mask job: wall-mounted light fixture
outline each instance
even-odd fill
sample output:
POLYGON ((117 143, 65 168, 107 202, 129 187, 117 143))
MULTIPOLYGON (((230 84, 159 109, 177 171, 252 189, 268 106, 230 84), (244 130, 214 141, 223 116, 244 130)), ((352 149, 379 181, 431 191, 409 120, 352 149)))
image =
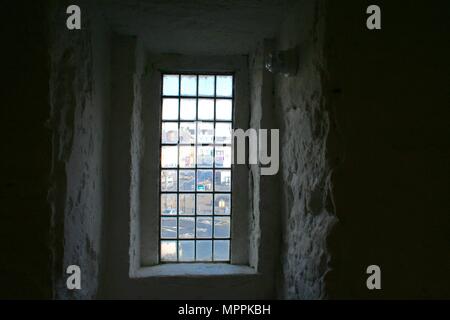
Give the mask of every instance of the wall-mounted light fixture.
POLYGON ((267 70, 275 74, 281 74, 285 76, 294 76, 297 74, 298 70, 299 51, 298 47, 296 47, 286 50, 276 51, 272 51, 267 54, 265 58, 265 66, 267 70))

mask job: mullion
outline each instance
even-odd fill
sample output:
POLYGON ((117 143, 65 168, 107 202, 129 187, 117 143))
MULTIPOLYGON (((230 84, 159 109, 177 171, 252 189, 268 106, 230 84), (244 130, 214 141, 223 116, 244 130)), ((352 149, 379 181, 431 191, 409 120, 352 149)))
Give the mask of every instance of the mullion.
POLYGON ((231 238, 230 237, 224 238, 213 238, 207 237, 209 238, 198 238, 194 241, 200 240, 201 241, 215 241, 213 240, 224 241, 231 240, 231 238))
MULTIPOLYGON (((230 217, 230 215, 222 214, 218 215, 214 215, 216 216, 208 215, 198 215, 198 217, 202 218, 203 217, 207 218, 208 217, 230 217)), ((180 218, 191 218, 196 216, 195 214, 191 214, 187 215, 180 215, 180 218)), ((174 216, 168 215, 167 216, 163 216, 163 217, 167 217, 169 218, 174 216)), ((183 238, 185 240, 190 238, 183 238)))
MULTIPOLYGON (((177 236, 176 238, 177 262, 180 262, 179 249, 180 251, 180 241, 189 239, 181 239, 179 231, 180 225, 180 193, 179 189, 180 185, 180 147, 185 145, 194 147, 195 166, 194 169, 194 191, 183 192, 183 194, 194 194, 194 215, 183 215, 183 217, 190 218, 194 218, 194 238, 191 240, 194 244, 194 262, 198 262, 197 257, 197 243, 199 240, 206 241, 211 241, 211 262, 216 262, 214 255, 214 245, 216 240, 228 241, 229 245, 228 262, 231 261, 231 220, 232 210, 230 202, 230 214, 226 215, 216 215, 215 208, 215 194, 225 194, 229 195, 231 200, 231 185, 230 192, 217 192, 215 187, 216 177, 216 147, 223 147, 232 146, 232 144, 224 144, 216 143, 215 137, 216 127, 216 123, 231 123, 232 126, 234 121, 221 120, 217 120, 216 115, 217 103, 217 99, 232 99, 234 107, 234 76, 233 79, 233 93, 232 97, 217 97, 217 74, 208 74, 214 77, 214 96, 199 96, 199 74, 189 74, 196 76, 196 96, 186 96, 181 94, 181 82, 182 74, 177 73, 179 82, 179 92, 178 96, 165 96, 161 93, 161 103, 163 98, 174 98, 178 99, 178 121, 170 120, 164 121, 178 124, 177 162, 177 168, 164 168, 164 170, 177 171, 177 177, 177 236), (181 98, 187 98, 196 99, 196 113, 195 124, 196 130, 195 143, 191 144, 182 144, 180 140, 181 112, 181 98), (201 121, 206 123, 208 122, 213 124, 214 136, 213 144, 198 144, 199 131, 199 113, 198 106, 200 98, 208 98, 214 100, 214 114, 213 121, 201 121), (199 168, 197 164, 198 160, 198 151, 200 146, 212 146, 212 167, 208 168, 201 168, 202 170, 212 170, 212 192, 199 192, 197 187, 198 173, 199 168), (215 239, 215 217, 226 217, 230 218, 230 236, 226 238, 215 239), (212 198, 212 215, 198 215, 198 207, 197 196, 200 194, 211 194, 212 198), (197 219, 200 217, 210 218, 212 222, 211 238, 198 238, 197 233, 197 219)), ((160 138, 160 146, 175 146, 175 144, 162 143, 160 138)), ((160 184, 160 194, 167 194, 174 193, 167 191, 163 192, 160 184)), ((231 166, 230 168, 219 168, 232 170, 231 166)), ((160 253, 160 261, 161 259, 161 251, 160 253)), ((163 75, 170 73, 164 73, 163 75)))
POLYGON ((198 118, 199 113, 198 106, 198 94, 199 86, 198 82, 199 78, 197 74, 196 76, 196 114, 195 123, 196 127, 195 148, 194 150, 195 154, 195 174, 194 189, 195 193, 194 198, 195 198, 194 225, 194 261, 197 261, 197 193, 198 165, 197 167, 198 159, 198 153, 197 155, 198 149, 198 118))
MULTIPOLYGON (((177 151, 178 149, 177 156, 177 176, 178 174, 177 183, 177 224, 176 228, 177 236, 176 242, 177 246, 176 245, 177 257, 177 262, 179 262, 179 252, 180 246, 179 229, 179 194, 180 196, 179 189, 180 165, 179 161, 180 151, 180 146, 179 142, 180 138, 180 130, 181 108, 181 99, 182 98, 178 97, 178 136, 177 151)), ((178 93, 180 97, 181 95, 181 75, 178 75, 179 81, 179 91, 178 93)))
MULTIPOLYGON (((178 146, 191 146, 196 147, 194 146, 206 147, 210 146, 223 147, 230 147, 233 145, 229 144, 201 144, 185 143, 175 144, 165 143, 161 143, 161 146, 173 146, 171 147, 178 146)), ((167 168, 161 168, 165 170, 168 169, 172 169, 169 167, 167 168)), ((188 169, 190 168, 185 168, 188 169)))
MULTIPOLYGON (((217 95, 217 75, 215 75, 214 78, 214 99, 213 120, 214 118, 213 126, 214 130, 213 141, 214 144, 213 149, 213 181, 212 189, 213 187, 213 193, 212 197, 213 201, 212 210, 213 215, 212 218, 212 237, 214 240, 215 234, 215 216, 214 218, 215 210, 215 206, 214 204, 216 191, 215 193, 215 181, 216 177, 215 164, 215 155, 216 149, 215 145, 216 139, 216 111, 217 105, 216 107, 217 95)), ((214 261, 214 241, 213 239, 211 243, 212 249, 212 253, 211 260, 214 261)))
MULTIPOLYGON (((215 99, 232 100, 235 98, 233 97, 229 97, 213 96, 209 96, 197 95, 193 96, 187 95, 183 95, 179 94, 181 95, 164 95, 161 97, 169 99, 171 98, 174 99, 180 98, 185 99, 192 99, 196 98, 203 99, 215 99)), ((198 75, 197 78, 198 80, 198 75)))
POLYGON ((161 147, 162 139, 162 130, 163 130, 162 126, 163 104, 163 83, 164 85, 163 79, 164 75, 162 74, 161 73, 160 84, 160 95, 161 93, 160 100, 160 112, 161 116, 160 137, 159 141, 160 145, 160 168, 159 177, 160 181, 159 186, 159 210, 158 214, 159 218, 158 229, 158 237, 159 241, 158 246, 158 260, 160 264, 161 262, 161 256, 162 236, 161 237, 162 230, 161 226, 162 222, 162 208, 161 193, 162 187, 161 183, 162 161, 162 156, 161 158, 162 150, 162 145, 161 147))
MULTIPOLYGON (((230 233, 229 250, 228 255, 230 263, 231 263, 232 242, 231 239, 233 235, 232 232, 233 228, 232 227, 232 217, 233 213, 232 206, 233 206, 232 191, 233 190, 232 186, 234 179, 233 172, 231 164, 230 165, 230 178, 231 176, 230 195, 230 233)), ((232 105, 232 112, 231 125, 232 129, 234 127, 235 105, 235 78, 233 75, 232 80, 232 98, 233 96, 232 105)), ((233 149, 231 153, 234 158, 234 154, 233 149)), ((234 139, 232 135, 231 139, 233 140, 231 142, 232 144, 234 139)), ((232 159, 231 163, 234 163, 234 159, 232 159)))

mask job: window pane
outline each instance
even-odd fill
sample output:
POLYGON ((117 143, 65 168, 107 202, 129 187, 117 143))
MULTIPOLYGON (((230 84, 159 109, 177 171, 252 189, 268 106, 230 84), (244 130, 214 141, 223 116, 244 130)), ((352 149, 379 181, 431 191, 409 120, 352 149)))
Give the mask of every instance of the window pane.
POLYGON ((211 261, 212 259, 212 241, 204 240, 198 240, 196 246, 197 256, 197 260, 200 261, 211 261))
POLYGON ((200 215, 212 215, 213 213, 213 198, 212 194, 198 194, 197 197, 197 214, 200 215))
POLYGON ((229 238, 230 236, 230 218, 228 217, 215 217, 214 220, 214 238, 229 238))
POLYGON ((212 168, 213 166, 213 158, 214 148, 212 147, 198 147, 197 150, 197 165, 198 167, 207 168, 212 168))
POLYGON ((179 238, 190 239, 194 238, 195 236, 195 218, 179 218, 179 238))
POLYGON ((214 213, 217 215, 230 215, 231 209, 231 198, 230 194, 215 194, 214 207, 214 213))
POLYGON ((233 77, 231 76, 217 76, 216 93, 217 96, 226 97, 232 97, 233 91, 233 77))
POLYGON ((201 120, 214 120, 214 100, 212 99, 199 99, 198 106, 198 119, 201 120))
POLYGON ((229 261, 230 259, 229 255, 230 249, 230 241, 228 240, 217 240, 215 241, 214 242, 214 261, 229 261))
POLYGON ((214 124, 209 122, 199 122, 198 125, 198 143, 201 144, 211 144, 213 143, 214 131, 214 124))
POLYGON ((170 262, 177 261, 177 242, 175 241, 161 241, 161 246, 160 250, 161 254, 161 261, 166 262, 170 262))
POLYGON ((232 130, 232 128, 231 123, 216 123, 216 128, 215 133, 216 143, 221 144, 231 144, 232 130))
POLYGON ((180 125, 180 143, 185 144, 195 144, 196 138, 196 123, 194 122, 181 122, 180 125))
POLYGON ((209 262, 213 261, 230 262, 231 234, 231 198, 232 130, 234 82, 231 75, 163 75, 162 82, 161 160, 160 187, 160 252, 161 262, 209 262))
POLYGON ((179 162, 180 168, 194 168, 195 166, 195 147, 189 146, 180 146, 179 149, 180 156, 179 158, 180 164, 179 162))
POLYGON ((222 120, 231 121, 232 119, 232 100, 230 99, 217 99, 216 102, 216 120, 222 120))
POLYGON ((174 96, 178 95, 179 89, 179 76, 177 75, 164 75, 163 78, 163 95, 170 95, 174 96))
POLYGON ((213 171, 211 170, 198 170, 197 175, 197 191, 212 191, 213 187, 213 171))
POLYGON ((177 194, 161 194, 161 214, 164 215, 176 215, 177 213, 177 194))
POLYGON ((168 98, 164 98, 163 100, 162 115, 162 120, 178 120, 178 99, 168 98))
POLYGON ((225 147, 216 147, 215 152, 215 166, 219 168, 230 168, 231 166, 231 148, 232 147, 229 146, 225 147))
POLYGON ((169 122, 164 122, 162 125, 162 143, 165 144, 174 144, 178 143, 178 125, 177 123, 169 122))
POLYGON ((214 94, 214 76, 200 75, 199 78, 199 95, 202 96, 213 96, 214 94))
POLYGON ((215 177, 215 190, 218 191, 231 191, 231 171, 229 170, 216 170, 215 177))
POLYGON ((177 171, 175 170, 162 170, 161 173, 161 191, 165 192, 170 191, 177 191, 177 171))
POLYGON ((161 220, 161 238, 164 239, 176 239, 177 237, 177 218, 170 218, 162 217, 161 220))
POLYGON ((195 120, 196 118, 196 99, 181 99, 180 104, 180 119, 183 120, 195 120))
POLYGON ((188 192, 195 191, 195 171, 193 170, 180 170, 179 173, 179 191, 184 192, 188 192))
POLYGON ((193 194, 180 194, 179 197, 179 214, 182 215, 194 215, 195 213, 195 195, 193 194))
POLYGON ((195 245, 194 241, 180 241, 179 244, 179 261, 182 262, 191 262, 195 260, 195 245))
POLYGON ((190 96, 196 96, 197 92, 197 76, 186 75, 182 75, 181 78, 181 95, 190 96))
POLYGON ((162 168, 176 168, 177 166, 178 151, 178 147, 176 146, 163 146, 161 150, 161 164, 162 168))
POLYGON ((197 238, 212 238, 212 218, 210 217, 199 217, 201 218, 197 218, 196 225, 196 234, 197 238))

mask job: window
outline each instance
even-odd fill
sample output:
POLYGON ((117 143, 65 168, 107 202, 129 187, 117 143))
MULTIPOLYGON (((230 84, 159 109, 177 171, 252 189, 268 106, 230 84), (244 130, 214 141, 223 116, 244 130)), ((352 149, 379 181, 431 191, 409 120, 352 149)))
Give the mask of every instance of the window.
POLYGON ((161 125, 160 202, 159 263, 192 262, 230 262, 231 258, 232 176, 231 160, 232 154, 231 140, 232 136, 234 95, 234 76, 230 74, 162 74, 161 99, 162 110, 161 125))

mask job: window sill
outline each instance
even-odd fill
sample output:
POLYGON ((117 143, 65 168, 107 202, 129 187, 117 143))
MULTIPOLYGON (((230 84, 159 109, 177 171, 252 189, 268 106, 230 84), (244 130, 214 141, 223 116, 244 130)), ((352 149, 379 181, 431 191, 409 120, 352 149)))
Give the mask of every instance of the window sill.
POLYGON ((194 263, 193 263, 178 263, 174 264, 164 264, 148 267, 143 267, 136 271, 136 273, 131 277, 136 278, 159 277, 211 277, 230 276, 251 275, 255 275, 258 273, 254 269, 248 266, 225 264, 194 263))

